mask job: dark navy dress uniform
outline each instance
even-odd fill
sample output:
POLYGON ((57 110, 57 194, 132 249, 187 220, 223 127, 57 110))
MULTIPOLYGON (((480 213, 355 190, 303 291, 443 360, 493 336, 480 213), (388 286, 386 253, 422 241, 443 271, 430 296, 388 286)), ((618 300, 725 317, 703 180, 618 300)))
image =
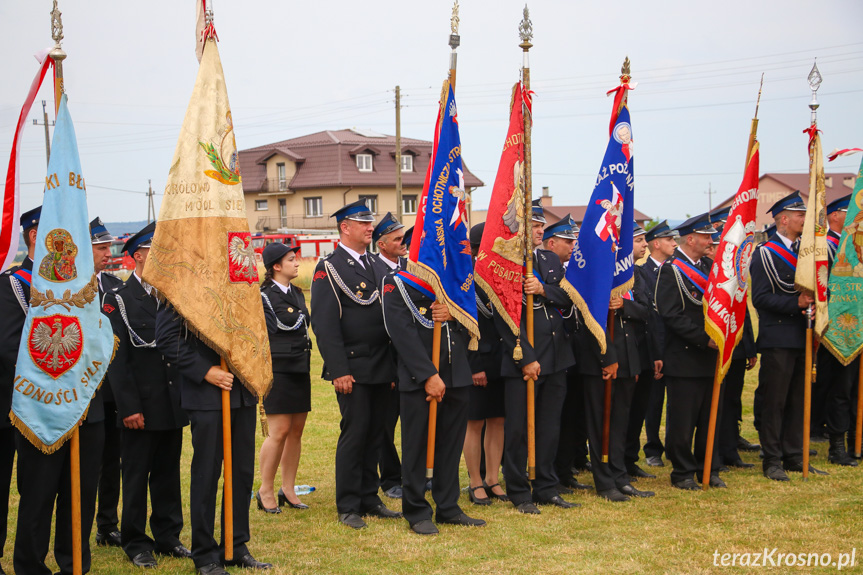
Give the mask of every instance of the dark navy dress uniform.
POLYGON ((495 314, 495 324, 503 342, 503 358, 501 373, 505 381, 505 425, 504 470, 507 494, 516 507, 531 500, 542 503, 560 495, 557 486, 559 482, 554 466, 558 443, 561 412, 566 390, 566 370, 576 363, 561 312, 568 313, 574 305, 560 284, 565 272, 558 256, 550 251, 538 249, 534 253, 534 273, 544 284, 545 296, 534 295, 534 346, 529 345, 526 334, 526 304, 522 308, 519 342, 523 352, 523 360, 513 360, 516 337, 502 318, 495 314), (540 363, 540 376, 535 383, 536 477, 532 485, 527 478, 527 428, 526 385, 521 368, 535 361, 540 363))
POLYGON ((118 410, 116 424, 120 429, 122 440, 121 448, 123 505, 121 527, 123 549, 130 558, 147 551, 171 551, 181 544, 179 537, 183 526, 183 519, 180 480, 180 462, 183 439, 183 427, 190 423, 180 404, 180 375, 176 365, 166 360, 156 347, 156 323, 158 303, 154 293, 149 293, 134 273, 123 285, 107 295, 102 310, 108 315, 119 344, 108 374, 118 410), (122 419, 140 413, 144 418, 144 429, 129 429, 124 426, 122 419), (149 517, 152 539, 147 534, 148 489, 152 511, 149 517))
POLYGON ((485 372, 488 384, 484 387, 472 386, 470 392, 468 420, 482 420, 501 417, 505 416, 504 385, 501 375, 501 366, 503 358, 502 340, 497 331, 493 318, 496 312, 484 291, 477 289, 476 296, 478 323, 480 338, 477 351, 467 351, 472 374, 485 372))
MULTIPOLYGON (((759 330, 757 348, 761 355, 758 395, 761 399, 759 438, 764 454, 763 467, 765 471, 774 466, 802 464, 803 429, 802 431, 806 319, 798 303, 800 293, 794 287, 795 268, 761 244, 758 249, 750 267, 752 283, 752 300, 759 317, 759 330)), ((785 245, 777 233, 769 238, 785 245)), ((797 253, 794 244, 788 250, 797 253)))
POLYGON ((248 501, 253 488, 255 453, 256 398, 235 376, 230 395, 230 405, 233 475, 233 542, 224 542, 224 512, 222 516, 221 540, 217 543, 214 537, 216 502, 219 492, 219 479, 222 473, 223 449, 222 430, 222 390, 206 381, 205 376, 211 367, 220 365, 220 356, 185 328, 185 322, 171 305, 162 305, 156 315, 156 342, 158 351, 172 367, 176 367, 180 373, 181 407, 186 411, 191 423, 193 454, 191 466, 190 495, 190 519, 192 531, 192 558, 197 568, 223 561, 225 545, 233 545, 234 560, 238 560, 249 554, 246 544, 250 538, 248 501))
POLYGON ((742 419, 742 394, 749 358, 757 358, 757 352, 751 318, 747 308, 746 312, 742 338, 732 354, 732 360, 722 384, 724 399, 721 411, 722 416, 717 422, 718 446, 721 464, 732 465, 741 461, 738 449, 739 426, 742 419))
POLYGON ((263 402, 265 412, 269 414, 284 414, 305 413, 311 410, 310 360, 312 346, 307 327, 309 315, 302 289, 290 285, 287 292, 283 292, 281 287, 272 282, 261 289, 264 311, 269 337, 274 379, 272 389, 263 402))
POLYGON ((443 323, 439 366, 436 370, 432 361, 433 325, 431 311, 432 299, 405 283, 399 287, 397 274, 388 274, 384 280, 382 292, 385 322, 398 357, 398 383, 402 421, 402 513, 411 525, 432 518, 432 509, 425 497, 425 479, 429 404, 426 400, 425 381, 437 373, 446 385, 445 395, 438 405, 432 496, 436 505, 436 521, 445 523, 463 514, 459 504, 459 466, 467 425, 469 390, 472 385, 472 373, 468 357, 469 332, 455 320, 443 323), (400 292, 405 289, 407 300, 400 292))
MULTIPOLYGON (((664 337, 663 370, 667 393, 666 437, 665 447, 667 455, 673 466, 671 481, 675 484, 696 477, 700 479, 703 472, 717 351, 709 347, 710 339, 705 330, 702 300, 703 294, 687 275, 675 269, 674 260, 678 258, 696 266, 705 276, 709 274, 712 261, 703 256, 698 263, 692 261, 678 248, 660 268, 656 291, 656 306, 664 324, 664 337)), ((719 457, 714 445, 711 475, 718 474, 719 457)))
MULTIPOLYGON (((654 361, 663 360, 664 348, 664 324, 661 317, 656 309, 656 288, 661 265, 650 256, 645 263, 635 268, 636 274, 642 277, 647 298, 652 304, 649 310, 647 343, 648 349, 648 357, 651 362, 650 368, 652 369, 654 361)), ((660 432, 660 428, 666 393, 666 384, 664 377, 657 379, 651 378, 651 388, 644 419, 644 424, 646 439, 644 450, 645 457, 661 457, 665 451, 660 432)))
POLYGON ((351 394, 336 393, 341 415, 340 434, 336 450, 336 501, 339 514, 352 513, 361 515, 380 506, 382 502, 378 495, 379 481, 377 466, 384 435, 387 402, 396 374, 390 339, 384 325, 378 287, 380 279, 376 270, 376 256, 366 253, 364 257, 368 263, 364 266, 340 245, 316 266, 311 288, 312 309, 311 320, 324 363, 322 378, 331 381, 350 374, 355 380, 351 394))

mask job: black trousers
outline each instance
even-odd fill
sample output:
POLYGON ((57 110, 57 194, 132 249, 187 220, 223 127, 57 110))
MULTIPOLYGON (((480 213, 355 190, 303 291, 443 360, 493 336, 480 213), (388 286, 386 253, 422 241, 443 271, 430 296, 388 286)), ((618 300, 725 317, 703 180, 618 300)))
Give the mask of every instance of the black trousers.
POLYGON ((7 537, 8 521, 9 497, 15 452, 15 439, 16 431, 12 426, 0 429, 0 520, 4 526, 2 533, 0 533, 0 557, 2 557, 7 537))
POLYGON ((629 415, 625 437, 625 450, 624 459, 627 470, 631 470, 636 464, 640 458, 641 444, 641 432, 643 428, 654 383, 654 371, 651 367, 641 372, 635 385, 630 404, 629 415))
MULTIPOLYGON (((51 575, 52 571, 45 564, 50 542, 52 517, 56 513, 54 556, 62 574, 69 575, 73 573, 70 460, 70 445, 68 441, 57 451, 49 455, 42 452, 16 430, 15 442, 18 454, 17 477, 19 496, 17 525, 13 561, 15 572, 24 575, 51 575)), ((102 421, 81 425, 78 432, 80 440, 82 560, 83 573, 89 572, 91 564, 90 535, 95 514, 96 496, 104 439, 104 426, 102 421)))
MULTIPOLYGON (((451 519, 463 512, 458 504, 460 492, 459 483, 459 467, 467 424, 469 393, 469 387, 447 388, 443 400, 437 407, 437 418, 432 496, 436 505, 436 520, 443 521, 451 519)), ((402 511, 409 524, 432 518, 432 509, 425 496, 429 404, 424 389, 401 392, 402 434, 402 468, 403 488, 402 511)))
POLYGON ((395 445, 395 429, 400 415, 400 393, 397 387, 390 390, 388 394, 385 418, 384 438, 381 449, 379 464, 381 489, 385 491, 402 484, 402 470, 398 451, 395 445))
POLYGON ((742 394, 748 360, 744 358, 733 359, 723 382, 723 403, 720 411, 721 417, 717 422, 718 447, 721 463, 729 463, 739 460, 740 456, 737 448, 739 433, 738 422, 742 420, 742 394))
POLYGON ((526 382, 521 378, 505 378, 505 400, 506 408, 504 448, 504 474, 507 494, 515 506, 533 500, 541 502, 558 495, 557 485, 559 481, 554 469, 554 460, 557 453, 561 412, 566 391, 565 370, 538 378, 534 387, 535 395, 535 413, 536 477, 532 486, 527 476, 527 435, 526 382))
POLYGON ((817 377, 812 381, 811 392, 810 427, 811 436, 822 435, 825 429, 829 406, 830 396, 836 383, 836 379, 841 377, 842 365, 825 346, 819 346, 815 356, 817 368, 817 377))
POLYGON ((341 415, 340 434, 336 449, 336 501, 338 513, 354 513, 361 514, 381 504, 381 500, 378 494, 379 482, 377 467, 384 436, 384 424, 387 404, 391 383, 365 384, 354 383, 351 394, 336 393, 341 415))
POLYGON ((124 550, 130 558, 144 551, 172 549, 180 544, 179 536, 183 526, 182 506, 180 488, 180 458, 182 449, 183 429, 154 431, 122 429, 122 473, 123 507, 121 523, 121 535, 124 550), (148 487, 152 509, 149 522, 153 536, 152 540, 146 533, 148 499, 148 487))
MULTIPOLYGON (((668 400, 666 422, 666 437, 665 446, 667 455, 673 466, 671 477, 673 483, 693 478, 702 479, 712 396, 713 377, 692 377, 682 378, 665 375, 668 400)), ((716 436, 714 436, 713 456, 711 466, 711 474, 719 473, 719 455, 716 446, 716 436)), ((717 421, 721 418, 722 394, 720 394, 717 421)))
POLYGON ((661 457, 665 451, 664 445, 660 436, 660 429, 666 393, 666 379, 663 377, 659 379, 652 379, 651 390, 648 402, 647 410, 645 416, 645 430, 647 440, 644 446, 645 457, 661 457))
POLYGON ((583 467, 586 461, 587 455, 586 445, 587 441, 587 430, 585 416, 583 383, 582 376, 577 372, 577 368, 574 366, 566 371, 566 389, 561 412, 558 448, 554 465, 557 478, 572 477, 572 466, 583 467))
POLYGON ((98 533, 109 533, 117 530, 119 522, 118 509, 120 495, 121 457, 121 431, 117 426, 117 413, 116 404, 112 402, 104 402, 105 415, 104 424, 105 429, 104 438, 105 436, 98 490, 98 505, 96 515, 96 522, 98 533))
MULTIPOLYGON (((190 518, 192 533, 192 558, 197 569, 211 563, 219 563, 224 557, 225 540, 224 497, 221 518, 221 537, 218 545, 214 538, 216 501, 219 490, 219 478, 222 473, 223 462, 222 415, 221 410, 186 410, 191 423, 193 453, 191 468, 190 495, 190 518)), ((233 555, 236 560, 249 552, 245 544, 250 540, 249 526, 249 499, 252 492, 255 467, 255 438, 256 410, 254 405, 231 409, 231 435, 233 474, 233 555)))
MULTIPOLYGON (((828 386, 825 404, 825 415, 824 420, 827 432, 831 435, 841 435, 851 430, 851 409, 856 410, 856 404, 851 405, 852 389, 858 385, 859 357, 848 366, 844 366, 830 354, 832 358, 826 361, 835 362, 831 379, 828 386)), ((820 378, 821 365, 818 365, 818 377, 820 378)))
POLYGON ((773 348, 762 350, 759 377, 759 387, 761 391, 761 410, 759 438, 764 455, 763 470, 781 463, 794 464, 802 462, 803 422, 803 405, 805 358, 803 350, 793 349, 773 348))
POLYGON ((615 379, 612 384, 611 416, 609 434, 609 462, 602 463, 602 437, 603 433, 605 382, 601 376, 584 375, 584 395, 590 451, 591 469, 594 479, 595 487, 598 492, 631 484, 625 461, 626 433, 629 420, 629 412, 635 390, 637 385, 634 378, 615 379))

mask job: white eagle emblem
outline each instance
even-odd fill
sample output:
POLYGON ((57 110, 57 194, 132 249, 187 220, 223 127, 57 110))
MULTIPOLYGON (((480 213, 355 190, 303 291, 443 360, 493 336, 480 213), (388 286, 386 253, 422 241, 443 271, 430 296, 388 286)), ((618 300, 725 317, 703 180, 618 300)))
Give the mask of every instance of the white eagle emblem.
POLYGON ((64 367, 73 365, 78 359, 68 357, 69 353, 77 350, 81 343, 81 332, 77 323, 71 323, 63 329, 61 320, 56 318, 51 328, 45 323, 40 324, 35 328, 32 339, 33 346, 38 352, 47 354, 38 362, 46 365, 47 369, 54 371, 60 370, 64 367))
POLYGON ((248 245, 241 236, 235 236, 231 238, 229 245, 229 257, 231 264, 237 268, 235 272, 244 277, 257 279, 258 275, 256 263, 256 257, 254 249, 250 242, 248 245))

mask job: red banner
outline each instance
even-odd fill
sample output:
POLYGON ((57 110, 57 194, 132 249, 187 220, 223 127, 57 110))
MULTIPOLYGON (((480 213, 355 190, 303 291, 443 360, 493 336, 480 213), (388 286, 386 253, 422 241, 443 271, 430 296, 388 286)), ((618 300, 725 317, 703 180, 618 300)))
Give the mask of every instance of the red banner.
POLYGON ((525 251, 525 234, 524 161, 525 155, 524 140, 523 91, 520 83, 514 86, 509 126, 489 204, 488 213, 475 267, 475 284, 483 289, 497 310, 515 334, 519 333, 522 302, 523 270, 525 251))
POLYGON ((716 252, 715 260, 709 278, 704 301, 706 332, 717 345, 721 359, 719 375, 721 380, 729 367, 733 351, 743 334, 749 284, 749 267, 756 244, 754 236, 759 179, 759 144, 755 142, 752 149, 741 186, 736 194, 716 252))

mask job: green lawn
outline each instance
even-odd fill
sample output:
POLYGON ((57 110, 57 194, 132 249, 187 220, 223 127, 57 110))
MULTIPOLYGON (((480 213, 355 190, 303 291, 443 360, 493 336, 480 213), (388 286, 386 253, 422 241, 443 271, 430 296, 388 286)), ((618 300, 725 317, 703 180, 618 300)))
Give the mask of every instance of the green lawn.
MULTIPOLYGON (((334 455, 340 417, 331 385, 313 376, 313 408, 308 421, 298 482, 317 486, 317 491, 303 498, 312 508, 306 511, 288 510, 274 517, 252 509, 252 538, 249 547, 256 558, 276 564, 275 573, 526 573, 712 573, 745 569, 714 567, 714 553, 753 553, 776 547, 778 553, 833 553, 833 559, 856 548, 856 561, 859 566, 863 552, 863 470, 841 468, 826 463, 826 443, 813 444, 820 451, 811 463, 832 473, 829 477, 812 476, 807 483, 796 473, 789 484, 772 483, 761 476, 760 465, 749 471, 734 471, 724 474, 729 489, 684 493, 669 486, 670 467, 659 468, 656 479, 639 481, 638 488, 656 490, 656 498, 614 504, 601 500, 591 493, 568 497, 583 506, 575 510, 543 507, 541 516, 519 515, 511 505, 497 502, 492 507, 474 507, 463 493, 462 506, 468 514, 488 520, 488 526, 482 529, 441 526, 441 536, 425 538, 409 532, 406 521, 370 519, 368 529, 356 532, 338 524, 334 498, 334 455)), ((94 547, 93 574, 138 573, 120 549, 94 547)), ((744 435, 755 442, 751 411, 757 369, 748 374, 744 397, 744 435)), ((13 486, 7 543, 2 564, 10 573, 18 495, 13 486)), ((192 561, 161 558, 158 573, 192 573, 192 561)), ((183 497, 188 495, 188 471, 191 458, 190 435, 187 428, 183 458, 183 497)), ((834 572, 837 568, 775 567, 771 572, 834 572)), ((321 359, 314 354, 312 376, 320 374, 321 359)), ((757 454, 743 454, 745 460, 758 464, 757 454)), ((188 521, 181 538, 190 544, 188 521)), ((399 502, 384 498, 387 504, 398 509, 399 502)), ((462 486, 468 482, 462 465, 462 486)))

